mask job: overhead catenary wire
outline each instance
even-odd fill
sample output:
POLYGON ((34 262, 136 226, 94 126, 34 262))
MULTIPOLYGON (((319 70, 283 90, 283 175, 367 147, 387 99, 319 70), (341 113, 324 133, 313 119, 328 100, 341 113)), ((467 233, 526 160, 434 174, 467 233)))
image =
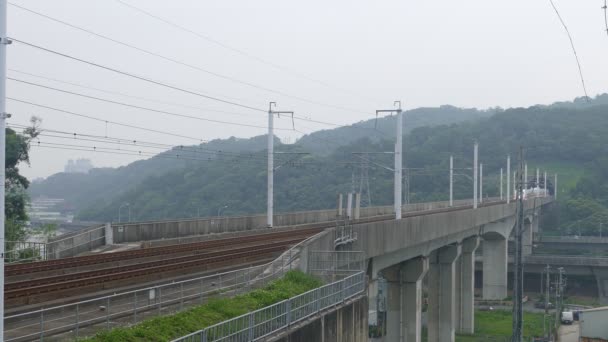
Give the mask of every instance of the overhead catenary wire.
MULTIPOLYGON (((84 94, 49 86, 10 77, 7 77, 8 80, 42 88, 72 95, 109 103, 142 110, 173 116, 210 122, 253 128, 267 129, 266 126, 247 124, 205 118, 184 114, 177 113, 161 110, 146 107, 127 103, 84 94)), ((291 130, 293 129, 280 128, 276 128, 276 130, 291 130)))
POLYGON ((549 1, 555 12, 558 18, 565 30, 569 39, 571 47, 575 57, 578 68, 580 78, 585 97, 586 100, 589 101, 589 97, 587 92, 585 83, 581 66, 575 47, 572 37, 569 30, 561 16, 558 10, 553 1, 554 0, 549 0, 549 1))
POLYGON ((160 54, 119 40, 93 31, 67 22, 33 10, 27 8, 17 4, 9 2, 10 5, 20 9, 55 22, 92 35, 97 37, 146 54, 195 70, 211 75, 215 77, 227 80, 261 90, 273 93, 297 100, 313 104, 332 108, 352 112, 356 112, 365 113, 365 112, 354 109, 344 107, 325 103, 287 93, 279 90, 273 89, 242 80, 215 72, 207 69, 166 56, 160 54))
MULTIPOLYGON (((42 79, 49 81, 56 82, 69 85, 113 95, 117 95, 140 100, 156 103, 181 107, 191 109, 214 112, 232 115, 236 115, 250 117, 250 114, 232 112, 214 109, 204 108, 182 104, 174 102, 162 101, 139 96, 135 96, 121 92, 112 91, 89 86, 78 83, 71 82, 51 77, 43 76, 42 75, 11 68, 8 68, 9 71, 42 79)), ((370 130, 377 134, 381 133, 370 127, 363 127, 356 124, 349 125, 345 125, 317 120, 311 118, 294 115, 294 120, 304 121, 321 124, 329 126, 334 126, 334 128, 350 128, 370 130)), ((258 113, 262 115, 267 115, 267 113, 258 113)), ((307 129, 311 130, 313 129, 309 128, 307 129)))
MULTIPOLYGON (((211 149, 201 146, 172 145, 146 141, 138 139, 129 139, 96 135, 93 134, 70 132, 45 128, 40 130, 39 136, 69 140, 74 140, 92 142, 96 142, 121 146, 136 146, 146 148, 150 148, 166 150, 176 150, 199 154, 241 158, 248 160, 257 160, 266 162, 266 157, 253 151, 248 153, 227 151, 211 149)), ((12 123, 6 125, 11 128, 24 129, 31 128, 31 126, 12 123)), ((286 154, 285 152, 277 151, 278 157, 286 154)))
MULTIPOLYGON (((156 99, 152 99, 147 97, 137 96, 132 95, 121 92, 113 91, 90 86, 79 83, 71 82, 41 75, 12 68, 7 68, 8 71, 41 79, 81 88, 100 92, 112 95, 118 95, 124 97, 160 104, 174 106, 203 111, 222 113, 223 114, 251 117, 251 114, 240 113, 221 110, 209 108, 205 108, 194 106, 181 104, 176 102, 164 101, 156 99)), ((260 113, 258 114, 265 115, 264 113, 260 113)))
POLYGON ((7 97, 7 100, 9 100, 37 107, 59 112, 70 115, 89 119, 107 124, 111 124, 115 125, 139 130, 182 138, 201 142, 204 141, 203 139, 170 132, 147 128, 135 125, 129 124, 108 120, 103 119, 89 115, 85 114, 78 113, 71 111, 63 109, 50 106, 44 105, 30 101, 11 97, 7 97))
POLYGON ((151 144, 146 142, 136 141, 128 142, 130 141, 105 140, 102 138, 94 139, 96 138, 85 138, 78 136, 59 135, 44 133, 40 133, 39 136, 46 137, 52 139, 72 140, 90 142, 94 142, 112 145, 117 145, 123 147, 127 147, 131 146, 144 148, 159 149, 165 151, 181 151, 196 155, 210 155, 222 157, 229 157, 242 158, 248 160, 266 161, 261 155, 247 154, 241 154, 229 152, 217 151, 211 151, 191 146, 175 145, 161 145, 151 144))
POLYGON ((51 49, 32 43, 21 40, 16 38, 10 37, 11 40, 20 44, 52 54, 95 67, 128 77, 132 78, 152 84, 170 89, 188 94, 208 99, 214 101, 260 112, 266 112, 265 109, 258 108, 232 101, 190 90, 163 82, 131 73, 90 61, 64 53, 51 49))
POLYGON ((264 64, 282 72, 286 72, 311 82, 345 93, 356 96, 358 98, 366 98, 375 102, 381 101, 376 99, 371 99, 366 96, 353 91, 338 87, 318 79, 310 77, 302 73, 293 70, 285 66, 274 63, 258 56, 256 56, 241 49, 232 46, 206 35, 200 33, 162 17, 154 14, 141 8, 121 0, 114 0, 117 2, 140 13, 163 23, 176 29, 190 34, 225 49, 255 61, 259 63, 264 64))

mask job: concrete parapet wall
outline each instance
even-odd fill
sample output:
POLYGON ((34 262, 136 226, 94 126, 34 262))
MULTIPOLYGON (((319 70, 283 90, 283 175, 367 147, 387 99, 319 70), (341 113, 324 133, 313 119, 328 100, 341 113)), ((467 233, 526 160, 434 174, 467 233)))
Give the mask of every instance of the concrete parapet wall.
MULTIPOLYGON (((241 232, 266 228, 266 215, 254 215, 252 216, 230 217, 220 217, 180 220, 144 222, 124 224, 113 224, 114 243, 122 243, 166 239, 177 239, 182 237, 213 234, 232 232, 241 232)), ((274 215, 274 221, 275 227, 281 227, 333 221, 337 218, 337 209, 296 212, 274 215)), ((450 205, 446 200, 442 202, 418 203, 403 206, 403 212, 409 212, 445 208, 450 205)), ((376 216, 389 215, 393 213, 393 206, 382 206, 378 207, 360 208, 360 219, 376 216)), ((454 206, 470 204, 469 200, 455 201, 454 206)))

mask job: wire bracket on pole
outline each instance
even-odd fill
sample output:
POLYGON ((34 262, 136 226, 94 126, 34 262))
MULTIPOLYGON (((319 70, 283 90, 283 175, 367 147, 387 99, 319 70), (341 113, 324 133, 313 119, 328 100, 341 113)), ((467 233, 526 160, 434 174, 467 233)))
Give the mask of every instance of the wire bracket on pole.
POLYGON ((3 37, 5 38, 0 38, 0 44, 8 45, 12 44, 13 41, 9 38, 7 37, 3 37))
POLYGON ((5 119, 11 118, 12 116, 12 114, 4 112, 5 113, 1 113, 0 116, 0 118, 5 119))

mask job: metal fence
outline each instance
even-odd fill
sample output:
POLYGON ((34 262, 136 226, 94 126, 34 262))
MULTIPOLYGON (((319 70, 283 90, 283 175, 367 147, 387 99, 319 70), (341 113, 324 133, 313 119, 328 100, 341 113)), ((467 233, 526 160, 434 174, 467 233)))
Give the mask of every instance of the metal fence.
POLYGON ((10 263, 32 261, 46 260, 48 256, 47 244, 42 242, 14 241, 5 241, 5 262, 10 263))
POLYGON ((175 340, 172 342, 209 342, 213 341, 236 342, 255 341, 267 336, 318 313, 323 310, 336 305, 365 292, 365 272, 358 272, 343 279, 307 292, 292 298, 206 328, 175 340))
POLYGON ((78 233, 70 233, 65 236, 60 236, 48 242, 47 245, 48 252, 47 253, 48 259, 55 259, 75 256, 81 253, 90 251, 94 249, 105 245, 105 226, 94 227, 88 228, 78 233))
POLYGON ((318 276, 329 276, 333 277, 342 276, 365 270, 366 264, 365 253, 361 251, 310 251, 308 255, 308 273, 318 276))

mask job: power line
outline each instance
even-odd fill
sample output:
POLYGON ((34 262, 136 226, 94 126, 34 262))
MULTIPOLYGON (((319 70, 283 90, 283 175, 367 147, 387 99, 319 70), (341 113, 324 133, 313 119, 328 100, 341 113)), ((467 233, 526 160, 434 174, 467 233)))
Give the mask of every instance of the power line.
MULTIPOLYGON (((70 91, 57 88, 10 77, 6 77, 9 80, 55 91, 100 101, 137 109, 158 113, 173 116, 210 122, 232 125, 247 127, 266 129, 266 126, 248 124, 231 122, 219 120, 203 118, 195 116, 177 113, 140 106, 123 102, 106 99, 98 97, 70 91)), ((281 128, 277 128, 277 130, 290 130, 292 129, 281 128)))
MULTIPOLYGON (((9 68, 7 70, 14 72, 51 81, 97 91, 109 94, 122 96, 130 98, 163 104, 198 110, 215 112, 232 115, 246 116, 249 117, 250 115, 242 113, 237 113, 219 110, 203 108, 194 106, 185 105, 173 102, 155 100, 143 97, 126 94, 121 92, 111 91, 89 86, 57 79, 15 69, 9 68)), ((366 127, 360 127, 355 124, 349 125, 342 125, 334 123, 316 120, 306 117, 301 117, 294 114, 294 119, 296 120, 322 124, 339 128, 351 128, 373 130, 372 128, 366 127)), ((310 130, 314 129, 308 128, 310 130)), ((267 114, 265 113, 261 115, 267 114)))
MULTIPOLYGON (((31 145, 31 147, 50 148, 62 150, 77 151, 112 154, 117 155, 126 155, 142 157, 150 157, 168 159, 176 159, 211 162, 225 162, 235 164, 240 162, 236 159, 226 160, 207 158, 194 158, 178 154, 172 154, 168 152, 156 154, 145 151, 128 150, 114 149, 101 147, 66 144, 49 143, 41 141, 31 145)), ((257 160, 252 160, 252 162, 257 162, 257 160)), ((263 163, 263 160, 258 162, 263 163)))
POLYGON ((80 58, 76 57, 31 43, 11 37, 10 39, 16 42, 24 45, 33 48, 52 54, 76 61, 85 64, 116 73, 122 75, 167 88, 188 94, 227 104, 261 112, 266 112, 266 110, 249 106, 236 102, 223 99, 213 96, 190 90, 144 77, 114 68, 106 66, 80 58))
POLYGON ((164 101, 126 94, 121 92, 107 90, 89 86, 78 83, 71 82, 28 72, 11 68, 8 68, 9 71, 25 75, 50 81, 91 90, 113 95, 117 95, 129 98, 131 98, 159 104, 169 105, 198 110, 221 113, 224 114, 241 116, 250 117, 250 114, 238 113, 220 110, 187 105, 182 104, 174 102, 164 101))
POLYGON ((564 28, 568 36, 570 43, 572 49, 575 57, 578 68, 579 74, 584 92, 586 101, 589 101, 589 98, 587 92, 580 62, 574 45, 572 37, 569 31, 558 10, 554 4, 553 0, 548 0, 555 11, 559 20, 564 28))
MULTIPOLYGON (((120 0, 116 0, 117 2, 138 12, 163 23, 179 30, 186 32, 211 43, 250 59, 269 66, 279 71, 286 72, 311 82, 316 83, 325 87, 330 88, 361 98, 366 98, 367 97, 352 91, 334 86, 328 83, 305 75, 290 69, 290 68, 271 62, 262 58, 251 54, 247 52, 224 43, 207 35, 205 35, 168 20, 124 1, 120 0)), ((379 101, 377 100, 368 98, 368 100, 379 101)))
MULTIPOLYGON (((261 90, 274 93, 301 101, 332 108, 348 111, 353 111, 358 112, 356 110, 348 108, 325 103, 293 95, 277 90, 269 88, 228 76, 206 69, 159 54, 113 38, 95 32, 50 16, 24 7, 13 3, 8 2, 12 6, 52 21, 95 36, 102 39, 112 42, 167 61, 217 77, 251 87, 261 90)), ((365 112, 358 111, 361 113, 365 112)))
MULTIPOLYGON (((138 146, 148 148, 167 150, 177 150, 200 154, 243 158, 250 160, 254 159, 266 162, 266 157, 255 153, 256 152, 246 153, 216 150, 200 146, 194 146, 174 145, 151 142, 135 139, 129 139, 105 136, 93 135, 93 134, 70 132, 51 129, 41 129, 39 136, 44 136, 50 138, 54 138, 70 140, 75 140, 91 142, 98 142, 107 144, 111 144, 123 146, 138 146), (55 133, 61 135, 48 134, 45 132, 55 133)), ((22 129, 30 128, 31 126, 11 123, 6 126, 22 129)), ((282 152, 277 152, 280 157, 282 152)))
POLYGON ((139 126, 128 124, 102 119, 88 115, 74 112, 62 109, 44 105, 25 100, 15 98, 11 97, 7 97, 7 99, 13 101, 30 105, 63 113, 70 115, 89 119, 107 124, 111 124, 145 131, 177 137, 193 140, 201 142, 205 140, 199 138, 158 130, 146 128, 139 126))

